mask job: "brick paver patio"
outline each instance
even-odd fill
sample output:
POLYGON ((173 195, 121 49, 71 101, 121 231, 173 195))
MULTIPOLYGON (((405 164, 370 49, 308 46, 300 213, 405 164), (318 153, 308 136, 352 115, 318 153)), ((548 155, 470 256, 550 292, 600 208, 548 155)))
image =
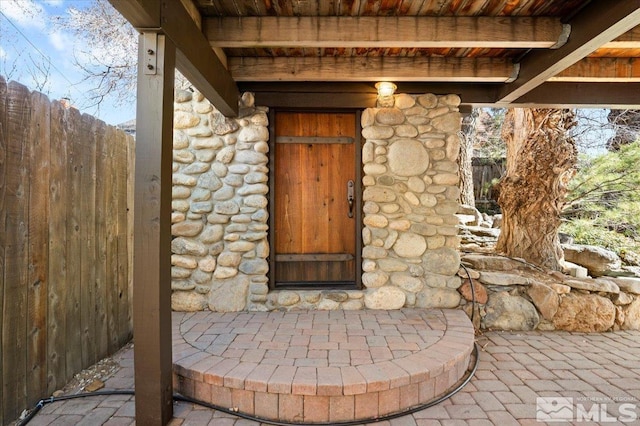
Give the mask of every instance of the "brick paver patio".
POLYGON ((218 313, 214 312, 173 313, 173 357, 176 391, 181 394, 224 407, 233 407, 244 413, 271 420, 312 423, 350 421, 377 418, 428 402, 456 384, 466 371, 473 348, 474 330, 466 314, 460 310, 401 309, 392 311, 381 310, 262 312, 218 313))
MULTIPOLYGON (((374 424, 401 426, 412 425, 492 425, 543 424, 536 420, 536 397, 572 398, 559 401, 568 404, 569 411, 558 411, 550 399, 540 401, 540 409, 570 418, 574 424, 640 424, 640 331, 618 331, 613 333, 591 334, 560 332, 488 332, 476 338, 481 347, 479 368, 475 376, 463 390, 439 405, 391 421, 374 424)), ((30 425, 134 425, 134 396, 94 396, 49 404, 33 419, 30 425)), ((181 402, 175 404, 172 425, 210 425, 257 426, 257 423, 190 404, 181 402)), ((114 357, 120 364, 119 370, 106 381, 106 389, 133 389, 133 349, 127 348, 114 357)))

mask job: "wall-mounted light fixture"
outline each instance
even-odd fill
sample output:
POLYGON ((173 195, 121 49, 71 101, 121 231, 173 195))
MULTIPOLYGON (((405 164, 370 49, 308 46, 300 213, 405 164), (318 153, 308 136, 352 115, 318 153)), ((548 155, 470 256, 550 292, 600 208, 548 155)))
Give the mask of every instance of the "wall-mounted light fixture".
POLYGON ((378 92, 377 101, 379 107, 388 108, 394 106, 394 98, 393 96, 397 87, 394 83, 390 82, 379 82, 375 84, 375 86, 378 92))

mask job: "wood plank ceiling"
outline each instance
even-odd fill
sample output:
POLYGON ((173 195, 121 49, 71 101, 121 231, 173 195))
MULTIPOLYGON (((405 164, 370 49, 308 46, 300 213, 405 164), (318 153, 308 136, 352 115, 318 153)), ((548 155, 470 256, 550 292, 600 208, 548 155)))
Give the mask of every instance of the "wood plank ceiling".
POLYGON ((223 54, 232 77, 242 90, 268 93, 271 98, 278 97, 277 92, 302 93, 330 91, 372 93, 374 82, 384 80, 394 81, 402 92, 442 91, 460 93, 464 103, 479 105, 534 104, 559 103, 558 96, 566 96, 566 104, 607 104, 630 107, 630 86, 635 90, 640 82, 640 26, 640 1, 583 0, 299 0, 192 0, 202 21, 202 29, 212 48, 223 54), (544 94, 555 93, 554 99, 545 100, 535 93, 544 94))

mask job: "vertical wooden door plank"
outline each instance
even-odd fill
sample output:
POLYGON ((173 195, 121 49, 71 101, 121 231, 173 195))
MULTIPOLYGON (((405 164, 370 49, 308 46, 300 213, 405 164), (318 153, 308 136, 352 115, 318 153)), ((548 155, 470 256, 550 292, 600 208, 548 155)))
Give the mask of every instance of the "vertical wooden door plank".
POLYGON ((50 143, 50 102, 46 96, 35 91, 31 96, 32 116, 29 137, 30 171, 29 214, 29 264, 27 333, 28 331, 27 360, 27 388, 28 402, 30 406, 39 400, 47 388, 47 326, 46 322, 48 293, 49 199, 50 143))
POLYGON ((95 273, 95 331, 96 349, 99 359, 109 355, 107 316, 107 249, 106 220, 109 211, 108 200, 108 195, 106 191, 107 183, 107 163, 108 159, 107 148, 109 141, 107 137, 107 125, 102 121, 98 121, 96 128, 95 146, 96 158, 95 214, 95 259, 94 263, 95 273))
POLYGON ((79 324, 81 335, 81 360, 83 368, 97 362, 96 343, 95 311, 96 289, 95 255, 96 233, 95 227, 96 183, 96 149, 95 141, 96 119, 88 114, 82 114, 78 128, 79 185, 80 191, 78 195, 79 201, 78 207, 79 211, 80 233, 80 267, 79 285, 80 293, 80 316, 81 320, 79 324))
MULTIPOLYGON (((6 178, 7 134, 6 106, 7 96, 7 85, 5 80, 0 74, 0 321, 5 322, 4 311, 5 263, 6 229, 6 217, 5 210, 6 204, 5 200, 6 192, 6 178)), ((3 391, 4 387, 4 372, 0 372, 0 401, 4 401, 3 391)), ((4 343, 3 336, 3 327, 0 325, 0 345, 4 343)), ((0 409, 0 424, 5 424, 4 419, 3 409, 0 409)), ((4 351, 0 349, 0 367, 3 363, 4 351)))
POLYGON ((60 102, 54 101, 51 105, 51 129, 50 158, 51 162, 50 179, 50 209, 49 234, 49 277, 47 322, 48 326, 47 341, 48 363, 47 362, 48 390, 49 395, 66 383, 67 372, 66 367, 66 321, 67 257, 67 216, 68 198, 67 175, 67 135, 65 130, 66 122, 66 111, 60 102))
POLYGON ((8 86, 7 119, 6 185, 5 202, 6 221, 5 226, 5 274, 4 297, 5 301, 2 326, 3 378, 3 405, 6 417, 15 419, 27 405, 26 390, 27 314, 27 293, 29 274, 28 254, 29 160, 29 131, 31 116, 30 93, 26 87, 15 82, 10 82, 8 86))
POLYGON ((134 287, 134 332, 136 348, 134 354, 136 402, 136 423, 143 425, 165 425, 172 418, 172 375, 171 308, 170 304, 171 288, 170 253, 171 233, 172 140, 175 46, 164 36, 148 32, 142 34, 139 39, 136 168, 134 287), (150 73, 146 66, 148 51, 152 53, 158 66, 150 73))
POLYGON ((68 155, 67 159, 68 169, 68 202, 66 215, 68 219, 67 234, 67 278, 66 303, 65 307, 66 313, 66 355, 67 380, 71 379, 73 374, 82 370, 82 357, 77 355, 82 349, 81 312, 80 308, 81 300, 81 271, 82 253, 81 228, 86 225, 81 222, 80 208, 81 190, 81 135, 80 131, 81 123, 81 117, 79 111, 71 107, 67 112, 66 121, 68 140, 68 155))

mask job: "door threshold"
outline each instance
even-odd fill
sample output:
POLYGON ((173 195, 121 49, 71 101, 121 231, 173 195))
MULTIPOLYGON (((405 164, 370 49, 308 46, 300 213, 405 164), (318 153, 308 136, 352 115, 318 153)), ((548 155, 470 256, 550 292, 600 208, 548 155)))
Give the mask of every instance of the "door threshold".
POLYGON ((280 283, 276 282, 273 290, 323 290, 327 291, 338 290, 359 290, 355 282, 294 282, 280 283))

